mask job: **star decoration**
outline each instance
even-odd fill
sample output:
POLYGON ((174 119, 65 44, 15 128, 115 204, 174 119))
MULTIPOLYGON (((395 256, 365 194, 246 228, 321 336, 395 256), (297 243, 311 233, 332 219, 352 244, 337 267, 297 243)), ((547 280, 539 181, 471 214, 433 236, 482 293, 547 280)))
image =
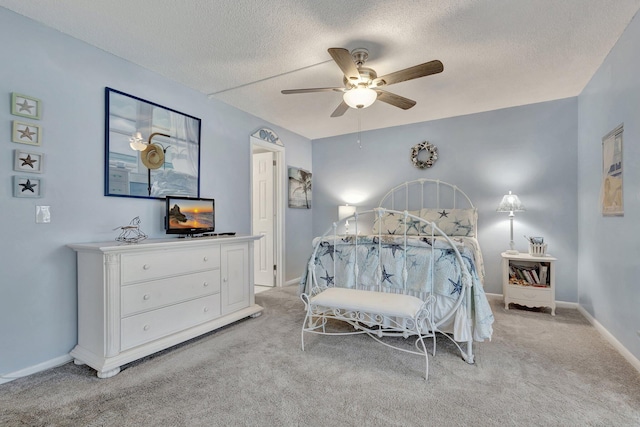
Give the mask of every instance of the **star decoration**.
POLYGON ((438 212, 440 215, 439 219, 440 218, 447 217, 448 219, 448 214, 443 208, 443 211, 442 212, 438 212))
POLYGON ((18 131, 21 135, 20 134, 20 138, 25 138, 31 140, 29 141, 33 141, 33 140, 32 136, 36 134, 36 132, 31 132, 28 126, 26 126, 24 130, 18 130, 18 131))
POLYGON ((329 275, 328 271, 325 272, 325 277, 321 277, 321 279, 325 280, 327 286, 334 284, 334 277, 329 275))
POLYGON ((460 220, 456 220, 455 222, 454 220, 454 226, 458 229, 466 230, 467 234, 471 231, 471 225, 463 225, 460 220))
POLYGON ((418 260, 416 256, 417 255, 409 254, 407 256, 407 261, 409 265, 409 269, 413 269, 417 267, 419 264, 418 260))
POLYGON ((22 184, 18 184, 23 187, 21 191, 21 192, 30 191, 33 193, 35 193, 34 188, 38 185, 31 182, 28 178, 25 184, 20 183, 22 184))
POLYGON ((453 280, 449 279, 448 279, 451 283, 453 285, 453 289, 451 293, 451 295, 455 294, 456 293, 460 294, 462 289, 462 284, 460 283, 460 279, 458 279, 458 282, 454 282, 453 280))
POLYGON ((20 104, 21 103, 16 103, 17 106, 19 106, 19 112, 26 111, 30 114, 33 114, 31 110, 34 106, 29 104, 27 100, 26 99, 20 104))
POLYGON ((319 256, 321 257, 325 255, 330 255, 332 260, 334 260, 334 250, 335 246, 328 243, 324 243, 320 245, 323 247, 323 251, 319 256))
POLYGON ((403 251, 404 250, 401 244, 386 244, 382 247, 389 249, 391 249, 392 253, 392 256, 395 258, 396 251, 401 250, 399 251, 403 251))
POLYGON ((387 273, 385 268, 383 265, 382 278, 382 282, 383 284, 386 280, 387 281, 392 284, 391 280, 389 280, 394 274, 387 273))
POLYGON ((408 218, 406 224, 407 229, 407 233, 409 233, 409 232, 412 228, 416 230, 416 234, 417 233, 421 230, 418 229, 418 223, 419 225, 421 221, 413 219, 414 218, 408 218))
POLYGON ((30 166, 32 168, 34 168, 34 163, 38 161, 37 159, 33 159, 29 156, 31 155, 29 153, 26 158, 20 158, 18 159, 24 162, 20 165, 23 166, 27 165, 30 166))

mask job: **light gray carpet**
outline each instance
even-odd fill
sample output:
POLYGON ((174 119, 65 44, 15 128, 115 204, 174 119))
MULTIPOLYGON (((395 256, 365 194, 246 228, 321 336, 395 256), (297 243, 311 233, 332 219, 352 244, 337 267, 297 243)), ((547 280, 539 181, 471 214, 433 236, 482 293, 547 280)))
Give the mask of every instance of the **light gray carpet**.
POLYGON ((618 354, 575 309, 557 309, 557 316, 526 310, 504 310, 503 305, 493 302, 496 321, 493 341, 476 345, 476 365, 467 365, 444 339, 438 340, 439 352, 431 358, 429 382, 423 380, 423 358, 384 347, 365 336, 335 337, 308 335, 306 352, 300 351, 300 329, 304 312, 294 286, 260 293, 255 300, 266 308, 262 317, 248 319, 126 366, 121 373, 110 379, 99 380, 91 368, 70 364, 0 385, 0 426, 421 426, 561 425, 566 426, 640 426, 640 374, 618 354))

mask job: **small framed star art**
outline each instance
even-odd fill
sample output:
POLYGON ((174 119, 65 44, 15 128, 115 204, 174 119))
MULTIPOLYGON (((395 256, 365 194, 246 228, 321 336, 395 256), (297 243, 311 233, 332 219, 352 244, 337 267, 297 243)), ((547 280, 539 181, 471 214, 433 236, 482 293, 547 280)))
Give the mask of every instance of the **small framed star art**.
POLYGON ((14 115, 39 120, 41 116, 41 100, 28 96, 16 93, 12 93, 11 100, 11 114, 14 115))
POLYGON ((33 176, 29 177, 25 176, 13 176, 13 193, 14 197, 27 198, 39 198, 43 196, 43 182, 42 178, 33 176))
POLYGON ((14 121, 13 120, 12 131, 12 142, 27 144, 41 146, 41 127, 36 125, 14 121))
POLYGON ((22 172, 35 173, 42 173, 43 171, 44 154, 35 152, 29 152, 21 150, 14 150, 14 171, 22 172))

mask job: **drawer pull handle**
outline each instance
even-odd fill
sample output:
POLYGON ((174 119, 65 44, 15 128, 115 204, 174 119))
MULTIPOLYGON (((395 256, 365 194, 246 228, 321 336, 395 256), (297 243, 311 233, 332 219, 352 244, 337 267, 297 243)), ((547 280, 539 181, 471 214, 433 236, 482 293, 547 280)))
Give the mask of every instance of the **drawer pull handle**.
POLYGON ((204 311, 205 313, 208 312, 209 308, 208 310, 208 307, 204 307, 204 311))
POLYGON ((143 328, 144 331, 148 331, 150 328, 150 326, 149 325, 145 325, 143 328))
POLYGON ((223 282, 226 283, 227 282, 227 278, 223 278, 223 282))
POLYGON ((203 285, 205 287, 209 286, 208 285, 208 282, 204 282, 203 285))
POLYGON ((150 296, 151 295, 145 294, 143 297, 144 300, 149 300, 150 296))
POLYGON ((208 257, 205 256, 203 259, 205 262, 208 261, 208 257))
POLYGON ((143 269, 145 270, 149 270, 151 266, 147 264, 145 264, 144 266, 143 264, 143 269))

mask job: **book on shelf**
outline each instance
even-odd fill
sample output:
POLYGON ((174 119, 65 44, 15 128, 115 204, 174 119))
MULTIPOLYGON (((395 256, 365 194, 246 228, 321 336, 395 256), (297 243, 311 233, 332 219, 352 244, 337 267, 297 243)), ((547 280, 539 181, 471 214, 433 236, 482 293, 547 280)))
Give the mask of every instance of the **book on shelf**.
POLYGON ((548 268, 546 265, 540 265, 540 283, 547 285, 548 268))
POLYGON ((528 285, 542 287, 548 287, 548 267, 542 263, 510 263, 509 268, 509 277, 514 279, 514 284, 528 285))
POLYGON ((533 275, 534 283, 538 284, 542 283, 540 279, 536 270, 537 269, 532 269, 531 272, 532 277, 533 275))

